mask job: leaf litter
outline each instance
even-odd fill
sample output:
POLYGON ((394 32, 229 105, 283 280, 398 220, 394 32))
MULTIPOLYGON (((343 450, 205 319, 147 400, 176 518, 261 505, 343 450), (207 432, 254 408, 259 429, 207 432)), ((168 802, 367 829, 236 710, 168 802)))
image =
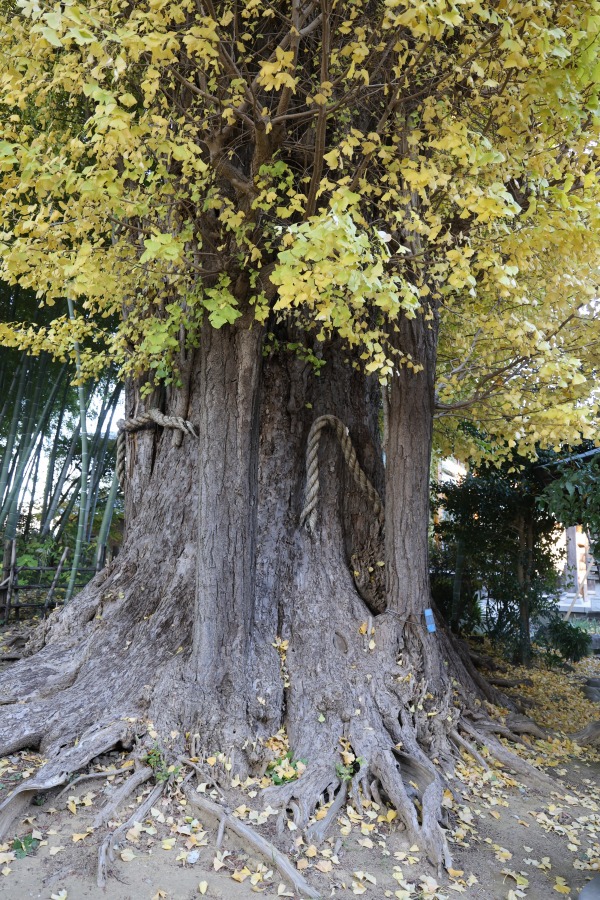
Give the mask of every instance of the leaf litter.
MULTIPOLYGON (((516 670, 514 676, 529 679, 510 691, 530 707, 530 714, 541 726, 555 730, 543 740, 524 737, 522 745, 510 747, 538 767, 551 773, 556 787, 544 795, 523 784, 482 752, 490 768, 486 772, 464 753, 448 783, 443 799, 454 856, 453 868, 441 876, 430 867, 415 844, 410 845, 397 825, 395 811, 363 797, 360 812, 348 801, 339 812, 336 832, 319 847, 302 837, 289 819, 283 846, 298 870, 326 896, 388 898, 395 900, 446 900, 453 896, 506 900, 559 896, 574 898, 586 882, 600 870, 600 757, 597 750, 577 745, 567 735, 600 718, 600 708, 582 695, 581 686, 585 678, 600 675, 600 660, 586 658, 568 673, 543 669, 516 670)), ((113 878, 110 897, 131 897, 131 884, 138 885, 135 896, 171 900, 194 895, 242 900, 261 893, 268 897, 297 897, 274 869, 228 836, 218 849, 214 825, 196 816, 180 787, 187 773, 182 768, 168 799, 164 798, 129 829, 118 847, 116 866, 128 883, 127 891, 113 878)), ((26 887, 38 888, 41 898, 78 896, 84 883, 90 897, 97 896, 82 855, 98 842, 90 821, 106 798, 106 788, 130 776, 134 762, 128 755, 114 752, 94 767, 118 772, 94 783, 94 789, 71 793, 54 808, 51 794, 22 821, 13 839, 0 845, 0 893, 10 885, 11 896, 25 895, 26 887), (41 863, 45 860, 60 871, 77 870, 52 885, 41 863)), ((214 766, 229 774, 231 796, 239 799, 231 814, 274 841, 278 810, 260 805, 260 790, 277 779, 302 777, 304 763, 292 759, 283 730, 271 739, 276 766, 261 779, 240 779, 227 768, 225 756, 217 753, 202 761, 208 773, 214 766)), ((36 771, 44 760, 40 755, 23 751, 0 760, 0 798, 36 771)), ((127 819, 153 788, 146 785, 109 826, 112 830, 127 819)), ((200 781, 197 791, 216 801, 222 799, 210 780, 200 781)), ((327 815, 327 805, 314 816, 315 822, 327 815)), ((494 710, 494 715, 502 720, 508 710, 494 710)))

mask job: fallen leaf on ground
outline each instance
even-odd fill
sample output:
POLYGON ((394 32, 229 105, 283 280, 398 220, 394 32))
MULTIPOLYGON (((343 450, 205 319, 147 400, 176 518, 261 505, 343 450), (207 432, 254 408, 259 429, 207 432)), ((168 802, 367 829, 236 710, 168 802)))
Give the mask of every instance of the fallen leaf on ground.
POLYGON ((323 859, 318 862, 315 867, 317 869, 323 873, 327 873, 331 872, 332 868, 332 864, 330 860, 323 859))
POLYGON ((72 836, 72 840, 75 844, 76 843, 83 840, 89 836, 91 832, 87 832, 83 833, 73 833, 72 836))
POLYGON ((238 882, 242 883, 251 873, 247 867, 244 867, 240 870, 236 871, 232 873, 231 877, 238 882))

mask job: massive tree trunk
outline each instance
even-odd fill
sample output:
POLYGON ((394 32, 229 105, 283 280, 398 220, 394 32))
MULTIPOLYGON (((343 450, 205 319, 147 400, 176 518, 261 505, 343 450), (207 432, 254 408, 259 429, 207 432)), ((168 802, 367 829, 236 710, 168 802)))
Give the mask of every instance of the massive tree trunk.
POLYGON ((248 697, 247 676, 255 592, 256 539, 262 331, 261 327, 213 330, 209 325, 203 332, 199 350, 200 388, 198 429, 200 434, 198 467, 197 584, 193 614, 191 655, 185 673, 190 704, 190 721, 201 732, 203 749, 239 748, 249 736, 246 720, 248 697))
MULTIPOLYGON (((440 822, 443 778, 430 759, 450 767, 454 740, 476 752, 458 733, 459 724, 478 740, 482 718, 475 696, 486 687, 449 636, 427 633, 422 612, 428 605, 427 522, 435 334, 422 319, 403 325, 402 339, 424 369, 416 376, 403 367, 392 385, 386 474, 379 434, 379 385, 344 362, 340 346, 326 346, 320 375, 298 355, 265 350, 263 329, 227 326, 218 331, 205 329, 190 368, 189 403, 183 415, 198 428, 199 443, 189 436, 178 442, 167 429, 139 431, 128 436, 126 493, 128 521, 123 551, 74 601, 42 624, 30 643, 30 655, 3 674, 0 686, 0 754, 35 746, 49 759, 45 766, 6 801, 0 813, 0 834, 35 794, 59 784, 107 748, 151 734, 168 758, 182 753, 189 734, 196 752, 231 754, 238 772, 263 770, 270 756, 265 741, 285 726, 294 758, 306 760, 306 771, 293 783, 269 789, 269 798, 319 841, 349 790, 359 806, 363 796, 393 803, 410 833, 437 864, 450 860, 440 822), (305 493, 305 453, 311 425, 321 416, 335 416, 348 427, 364 475, 360 487, 345 461, 333 426, 323 428, 318 455, 320 470, 318 502, 312 529, 299 527, 305 493), (365 485, 364 474, 379 493, 387 482, 386 542, 387 594, 374 599, 384 552, 382 526, 365 485), (326 818, 310 821, 318 803, 332 803, 326 818), (462 686, 462 694, 452 687, 453 676, 462 686), (365 590, 364 572, 373 590, 365 590)), ((127 415, 141 411, 139 391, 129 388, 127 415)), ((181 398, 167 392, 164 412, 181 412, 181 398)))

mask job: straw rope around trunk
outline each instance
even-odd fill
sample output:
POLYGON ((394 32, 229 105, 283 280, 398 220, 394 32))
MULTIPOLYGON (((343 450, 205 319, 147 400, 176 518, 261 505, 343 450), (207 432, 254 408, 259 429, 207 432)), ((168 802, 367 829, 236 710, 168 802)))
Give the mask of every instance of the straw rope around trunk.
POLYGON ((306 526, 311 532, 315 531, 317 520, 317 508, 319 489, 319 471, 318 458, 319 444, 322 431, 328 426, 332 428, 339 441, 343 456, 355 481, 367 495, 376 518, 383 524, 384 518, 384 508, 380 496, 359 463, 347 428, 340 419, 332 415, 324 415, 315 420, 310 429, 307 446, 306 463, 307 477, 305 505, 300 518, 300 524, 306 526))
POLYGON ((118 429, 117 446, 117 476, 122 487, 125 483, 126 475, 126 433, 132 433, 150 428, 155 425, 165 428, 172 428, 197 439, 198 435, 192 423, 179 416, 166 416, 158 409, 151 409, 137 416, 124 420, 120 420, 117 424, 118 429))
MULTIPOLYGON (((311 531, 315 530, 317 519, 317 509, 319 490, 319 472, 318 455, 321 433, 328 425, 332 428, 339 441, 343 456, 356 483, 366 493, 375 516, 382 523, 384 519, 384 508, 379 494, 360 465, 347 428, 340 419, 332 415, 324 415, 314 421, 310 430, 307 445, 306 463, 307 475, 306 500, 300 519, 301 525, 306 525, 311 531)), ((117 475, 122 486, 126 476, 126 434, 150 428, 154 425, 176 429, 197 439, 198 435, 192 423, 178 416, 167 416, 157 409, 151 409, 137 416, 118 421, 117 458, 117 475)))

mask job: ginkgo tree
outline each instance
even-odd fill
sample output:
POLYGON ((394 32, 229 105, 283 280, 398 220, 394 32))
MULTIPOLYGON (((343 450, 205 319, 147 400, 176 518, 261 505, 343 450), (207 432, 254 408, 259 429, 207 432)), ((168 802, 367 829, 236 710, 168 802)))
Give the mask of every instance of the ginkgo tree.
POLYGON ((116 562, 38 632, 29 648, 38 660, 20 662, 2 677, 1 753, 37 745, 49 760, 44 768, 4 804, 4 825, 33 793, 58 783, 110 745, 150 733, 169 758, 189 739, 201 753, 226 752, 239 774, 265 769, 271 736, 284 726, 293 758, 307 760, 301 778, 273 788, 269 798, 305 829, 321 802, 316 838, 332 823, 347 793, 389 802, 434 863, 450 861, 441 816, 443 781, 457 748, 485 744, 487 753, 520 772, 523 764, 498 742, 480 701, 509 702, 474 671, 467 653, 441 628, 428 632, 424 612, 430 607, 427 549, 428 483, 434 416, 444 416, 444 442, 460 442, 455 417, 483 422, 498 454, 593 436, 598 250, 599 1, 595 0, 384 0, 180 0, 141 0, 137 3, 7 1, 0 22, 0 187, 0 261, 2 278, 34 289, 57 313, 49 328, 18 322, 2 332, 9 344, 68 357, 79 343, 82 378, 117 362, 127 382, 127 417, 155 408, 190 421, 199 436, 173 437, 169 429, 131 431, 126 442, 126 543, 116 562), (305 455, 310 428, 323 415, 338 417, 351 438, 359 460, 346 467, 335 441, 335 419, 321 420, 321 444, 311 443, 310 528, 299 525, 305 502, 305 455))

